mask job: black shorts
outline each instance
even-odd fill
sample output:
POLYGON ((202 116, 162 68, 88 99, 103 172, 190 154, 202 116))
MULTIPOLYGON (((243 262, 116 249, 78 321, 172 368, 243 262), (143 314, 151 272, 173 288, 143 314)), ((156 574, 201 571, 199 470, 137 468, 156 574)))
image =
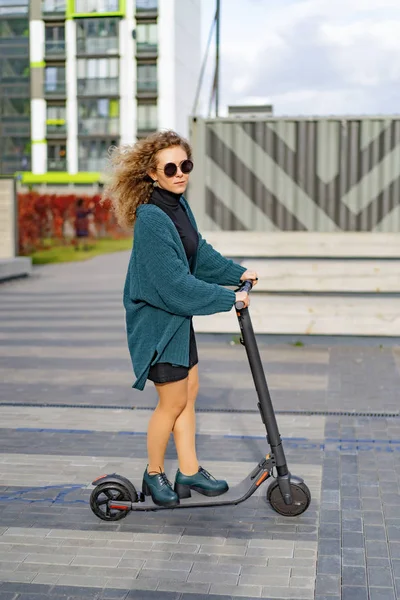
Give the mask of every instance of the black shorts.
POLYGON ((156 383, 164 383, 178 381, 184 379, 188 376, 189 370, 198 363, 198 357, 196 341, 192 322, 191 320, 190 329, 189 356, 189 367, 185 367, 180 365, 173 365, 170 363, 157 363, 149 368, 148 379, 156 383))

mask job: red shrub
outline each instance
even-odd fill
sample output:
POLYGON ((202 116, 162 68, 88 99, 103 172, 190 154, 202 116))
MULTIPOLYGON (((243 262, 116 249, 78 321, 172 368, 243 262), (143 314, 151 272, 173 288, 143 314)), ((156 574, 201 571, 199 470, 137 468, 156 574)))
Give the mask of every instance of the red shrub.
MULTIPOLYGON (((40 194, 36 192, 18 193, 19 250, 21 254, 27 254, 37 249, 43 248, 49 240, 53 243, 73 244, 75 236, 75 205, 78 197, 74 195, 40 194)), ((109 202, 100 206, 100 196, 84 197, 80 195, 79 197, 84 199, 84 208, 89 208, 90 203, 94 203, 89 229, 91 237, 104 237, 121 238, 127 235, 118 225, 114 214, 110 209, 109 202)))

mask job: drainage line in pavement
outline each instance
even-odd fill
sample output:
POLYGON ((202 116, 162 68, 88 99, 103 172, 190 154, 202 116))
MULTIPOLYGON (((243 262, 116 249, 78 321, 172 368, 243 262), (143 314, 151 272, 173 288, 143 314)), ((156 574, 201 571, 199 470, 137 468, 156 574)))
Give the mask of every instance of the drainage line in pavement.
MULTIPOLYGON (((0 406, 20 407, 57 408, 101 409, 108 410, 150 410, 154 407, 144 406, 128 406, 110 405, 59 403, 45 403, 23 402, 0 402, 0 406)), ((303 410, 275 410, 275 414, 281 415, 325 416, 365 417, 382 418, 400 418, 400 412, 377 412, 337 411, 331 411, 303 410)), ((206 408, 196 407, 196 412, 201 413, 227 413, 250 414, 259 414, 257 409, 216 408, 206 408)))

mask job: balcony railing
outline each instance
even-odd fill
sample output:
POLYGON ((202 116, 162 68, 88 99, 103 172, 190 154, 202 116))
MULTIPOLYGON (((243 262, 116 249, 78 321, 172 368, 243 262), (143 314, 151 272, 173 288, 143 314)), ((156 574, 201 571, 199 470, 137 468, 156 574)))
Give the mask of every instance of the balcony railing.
POLYGON ((3 136, 20 136, 24 137, 26 136, 30 136, 30 120, 29 116, 21 115, 17 116, 3 116, 0 120, 1 127, 1 131, 3 136))
POLYGON ((29 52, 29 44, 27 39, 23 38, 18 38, 2 38, 0 41, 0 56, 4 58, 6 57, 11 58, 15 57, 16 58, 22 57, 25 58, 29 52))
POLYGON ((139 133, 145 133, 155 131, 157 130, 157 122, 155 121, 139 121, 137 127, 138 134, 139 133))
POLYGON ((46 134, 52 136, 56 135, 60 136, 65 137, 67 132, 67 128, 66 123, 64 119, 48 119, 46 125, 46 134))
POLYGON ((77 85, 78 95, 88 96, 91 95, 119 95, 119 82, 117 77, 114 78, 94 78, 78 79, 77 85))
POLYGON ((157 92, 157 79, 138 79, 137 82, 137 92, 140 93, 146 93, 148 94, 157 92))
POLYGON ((75 13, 79 14, 102 13, 107 13, 118 12, 120 9, 119 4, 119 0, 75 0, 75 13))
POLYGON ((78 130, 80 135, 110 135, 114 136, 119 134, 119 118, 87 118, 79 121, 79 126, 78 130))
POLYGON ((45 55, 46 57, 51 56, 56 56, 65 55, 65 43, 64 39, 59 41, 46 41, 45 44, 45 55))
POLYGON ((30 157, 22 157, 20 158, 6 158, 0 159, 0 172, 4 175, 13 174, 17 171, 25 170, 30 172, 31 164, 30 157))
POLYGON ((29 98, 30 91, 29 86, 29 81, 28 79, 23 83, 12 83, 4 84, 4 80, 1 81, 0 90, 0 96, 4 98, 29 98))
POLYGON ((87 37, 87 38, 77 40, 77 54, 99 55, 103 54, 110 55, 118 54, 119 50, 118 37, 87 37))
POLYGON ((54 159, 48 158, 47 163, 47 170, 50 171, 54 171, 63 172, 67 171, 67 160, 58 158, 59 159, 54 159))
POLYGON ((79 159, 78 168, 79 166, 79 171, 90 172, 101 172, 105 169, 106 165, 106 157, 100 158, 97 157, 95 158, 79 159))
POLYGON ((42 14, 46 16, 59 16, 66 13, 66 0, 43 0, 42 5, 42 14))
POLYGON ((64 81, 58 81, 56 82, 46 82, 45 85, 45 95, 48 96, 64 96, 66 93, 66 82, 64 81))
POLYGON ((156 55, 158 51, 158 44, 156 43, 141 42, 137 42, 136 47, 136 53, 139 55, 147 54, 152 55, 156 55))
POLYGON ((136 0, 136 12, 140 13, 142 12, 157 11, 158 7, 158 0, 136 0))

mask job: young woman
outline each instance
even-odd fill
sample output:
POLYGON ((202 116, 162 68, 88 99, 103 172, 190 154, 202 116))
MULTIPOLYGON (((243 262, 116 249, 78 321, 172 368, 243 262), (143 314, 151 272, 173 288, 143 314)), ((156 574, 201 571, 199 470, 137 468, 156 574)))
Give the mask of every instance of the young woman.
POLYGON ((195 402, 198 391, 198 360, 195 336, 192 323, 192 315, 204 315, 231 310, 236 301, 241 300, 248 306, 249 298, 246 292, 235 292, 223 286, 234 286, 246 279, 257 280, 257 274, 223 257, 204 240, 198 231, 194 217, 183 195, 186 189, 193 166, 191 149, 187 141, 174 132, 167 131, 154 134, 130 147, 115 148, 111 154, 111 174, 105 189, 105 197, 110 198, 119 221, 122 225, 134 227, 134 241, 124 289, 124 302, 128 343, 133 369, 137 378, 133 387, 142 391, 148 379, 154 382, 159 400, 150 420, 147 435, 148 465, 143 477, 143 490, 157 505, 170 506, 178 504, 180 498, 188 498, 193 490, 208 496, 217 496, 229 490, 226 481, 215 479, 199 465, 195 445, 195 402), (164 457, 171 431, 174 437, 179 465, 173 489, 164 471, 164 457))

